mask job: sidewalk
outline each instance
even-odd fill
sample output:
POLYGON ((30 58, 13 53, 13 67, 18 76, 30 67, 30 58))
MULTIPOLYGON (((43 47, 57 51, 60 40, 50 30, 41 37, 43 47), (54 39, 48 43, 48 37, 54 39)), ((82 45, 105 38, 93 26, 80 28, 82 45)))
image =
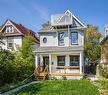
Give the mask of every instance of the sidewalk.
POLYGON ((21 86, 14 89, 13 89, 1 94, 0 95, 7 95, 11 93, 14 93, 22 89, 23 88, 24 88, 32 84, 39 83, 41 81, 33 81, 35 82, 31 82, 21 86))

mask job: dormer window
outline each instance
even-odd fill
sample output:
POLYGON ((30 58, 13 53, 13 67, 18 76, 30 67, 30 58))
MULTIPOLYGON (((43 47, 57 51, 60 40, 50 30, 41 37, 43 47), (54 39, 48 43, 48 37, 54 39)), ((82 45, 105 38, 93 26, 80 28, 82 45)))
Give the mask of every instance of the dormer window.
POLYGON ((6 31, 7 33, 11 33, 15 31, 14 30, 12 26, 13 25, 9 25, 7 26, 6 27, 6 31))

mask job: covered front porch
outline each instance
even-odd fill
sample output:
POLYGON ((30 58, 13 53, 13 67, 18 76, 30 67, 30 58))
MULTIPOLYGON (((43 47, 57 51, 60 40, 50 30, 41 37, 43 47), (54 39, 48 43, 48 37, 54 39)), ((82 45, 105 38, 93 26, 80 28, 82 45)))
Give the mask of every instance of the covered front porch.
POLYGON ((36 69, 39 65, 41 67, 41 71, 44 71, 46 67, 47 65, 48 67, 48 73, 49 77, 53 76, 57 77, 60 76, 58 77, 63 76, 81 76, 83 73, 83 52, 81 51, 79 52, 61 52, 55 53, 57 52, 53 53, 36 53, 35 59, 35 63, 36 69))

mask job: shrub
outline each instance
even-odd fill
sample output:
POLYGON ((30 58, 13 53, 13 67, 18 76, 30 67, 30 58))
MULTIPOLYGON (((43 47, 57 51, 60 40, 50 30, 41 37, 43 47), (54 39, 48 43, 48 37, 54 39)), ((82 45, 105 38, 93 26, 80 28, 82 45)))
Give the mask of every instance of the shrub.
POLYGON ((15 69, 14 58, 15 58, 13 53, 10 52, 6 50, 1 50, 0 53, 0 85, 4 85, 4 84, 13 82, 15 80, 14 75, 15 77, 15 69))
POLYGON ((52 78, 51 76, 51 80, 57 80, 57 79, 54 75, 52 78))
POLYGON ((63 80, 67 80, 66 76, 62 76, 61 79, 63 80))
POLYGON ((34 71, 34 54, 32 50, 31 45, 30 45, 33 39, 32 38, 32 37, 27 36, 25 37, 24 37, 23 41, 23 45, 19 50, 19 51, 13 54, 12 52, 5 50, 1 50, 0 53, 0 86, 3 85, 15 82, 19 82, 20 80, 20 82, 31 76, 34 71))
POLYGON ((99 74, 101 77, 108 78, 108 67, 103 64, 99 64, 98 68, 99 70, 99 74))
POLYGON ((15 62, 17 65, 17 70, 16 68, 17 72, 17 78, 20 82, 21 81, 29 77, 34 71, 34 54, 32 50, 32 46, 31 43, 33 42, 34 38, 31 36, 25 36, 23 39, 23 44, 21 48, 19 48, 19 50, 16 54, 15 58, 15 62))

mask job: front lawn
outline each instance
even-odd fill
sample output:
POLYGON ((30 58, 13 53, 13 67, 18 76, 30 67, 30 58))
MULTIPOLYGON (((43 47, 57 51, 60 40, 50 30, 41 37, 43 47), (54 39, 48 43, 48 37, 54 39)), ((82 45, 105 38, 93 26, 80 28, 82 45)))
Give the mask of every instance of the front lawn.
POLYGON ((45 81, 35 84, 34 84, 30 86, 15 94, 13 95, 99 95, 98 88, 91 84, 89 81, 85 80, 47 80, 49 81, 45 81))

